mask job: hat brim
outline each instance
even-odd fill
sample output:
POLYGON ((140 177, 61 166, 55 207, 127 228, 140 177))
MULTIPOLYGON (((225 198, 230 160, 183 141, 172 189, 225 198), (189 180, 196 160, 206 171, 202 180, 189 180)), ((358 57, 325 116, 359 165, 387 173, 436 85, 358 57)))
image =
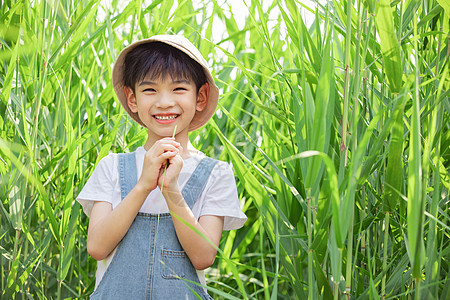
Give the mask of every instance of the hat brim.
POLYGON ((123 73, 124 61, 127 54, 137 46, 142 44, 154 42, 162 42, 174 47, 185 53, 194 60, 200 64, 203 68, 209 84, 209 89, 208 102, 204 109, 195 113, 188 130, 193 131, 200 128, 205 125, 214 114, 218 104, 219 92, 218 88, 215 84, 214 80, 206 62, 197 48, 187 39, 182 36, 172 35, 158 35, 132 43, 121 51, 114 65, 112 77, 114 90, 118 98, 125 110, 136 122, 145 127, 143 123, 140 119, 137 113, 132 112, 127 103, 127 99, 125 94, 123 80, 123 73))

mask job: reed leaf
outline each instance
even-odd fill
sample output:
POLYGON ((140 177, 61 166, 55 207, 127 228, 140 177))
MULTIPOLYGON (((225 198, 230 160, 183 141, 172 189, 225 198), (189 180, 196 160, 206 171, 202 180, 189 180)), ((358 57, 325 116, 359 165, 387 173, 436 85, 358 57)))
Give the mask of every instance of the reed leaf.
POLYGON ((442 8, 444 8, 445 12, 446 12, 447 18, 450 18, 450 4, 444 0, 437 0, 437 1, 442 8))
POLYGON ((394 30, 392 14, 393 14, 389 0, 381 0, 377 2, 375 10, 376 17, 375 18, 375 22, 377 26, 380 37, 380 45, 383 55, 384 69, 389 82, 389 86, 392 93, 399 93, 402 85, 402 65, 400 55, 400 47, 394 30))
MULTIPOLYGON (((418 65, 415 69, 416 73, 411 118, 410 141, 409 156, 408 161, 409 165, 408 176, 408 222, 408 242, 410 257, 413 269, 413 275, 416 280, 420 282, 420 271, 424 258, 422 232, 423 221, 424 199, 422 199, 422 164, 421 159, 420 134, 420 111, 418 87, 418 65)), ((418 63, 418 54, 416 51, 416 63, 418 63)))
MULTIPOLYGON (((403 147, 403 136, 404 132, 403 127, 403 115, 404 105, 400 104, 393 113, 393 117, 394 121, 392 129, 391 141, 390 141, 385 184, 385 193, 383 205, 384 212, 393 212, 399 202, 399 196, 396 191, 401 191, 403 180, 403 165, 402 163, 403 159, 402 155, 403 147)), ((402 102, 405 100, 397 100, 402 102)))

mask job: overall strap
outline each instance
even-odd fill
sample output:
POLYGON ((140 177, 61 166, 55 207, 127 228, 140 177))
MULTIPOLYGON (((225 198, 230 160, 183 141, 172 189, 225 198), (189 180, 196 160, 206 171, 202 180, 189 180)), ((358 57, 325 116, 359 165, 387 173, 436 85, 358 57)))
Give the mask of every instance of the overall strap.
POLYGON ((188 205, 191 209, 205 187, 208 179, 214 167, 218 161, 208 157, 204 157, 200 162, 185 185, 182 191, 183 198, 184 198, 188 205))
POLYGON ((119 162, 118 166, 119 168, 119 175, 121 194, 121 200, 123 200, 137 183, 137 171, 136 167, 135 152, 129 153, 122 153, 118 154, 119 162))

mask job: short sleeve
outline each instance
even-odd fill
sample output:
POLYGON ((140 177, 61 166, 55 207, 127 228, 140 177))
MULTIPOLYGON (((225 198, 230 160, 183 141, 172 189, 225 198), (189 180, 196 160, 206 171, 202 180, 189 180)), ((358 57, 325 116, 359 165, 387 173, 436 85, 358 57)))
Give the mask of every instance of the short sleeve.
POLYGON ((242 211, 239 201, 233 170, 229 164, 221 161, 219 161, 214 168, 207 183, 203 194, 204 197, 200 212, 200 216, 205 215, 209 215, 224 216, 224 230, 231 230, 240 228, 243 226, 247 219, 246 215, 242 211))
POLYGON ((113 195, 117 173, 115 166, 114 168, 115 163, 114 154, 110 154, 102 159, 101 159, 83 188, 76 199, 81 204, 86 215, 90 216, 93 205, 95 201, 103 201, 112 203, 113 195))

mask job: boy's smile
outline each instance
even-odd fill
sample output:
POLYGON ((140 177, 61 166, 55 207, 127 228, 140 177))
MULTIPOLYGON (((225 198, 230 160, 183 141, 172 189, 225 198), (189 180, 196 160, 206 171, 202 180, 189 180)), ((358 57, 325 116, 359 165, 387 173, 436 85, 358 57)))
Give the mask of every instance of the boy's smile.
POLYGON ((170 123, 178 117, 180 115, 176 114, 158 114, 159 115, 154 115, 154 118, 158 120, 156 121, 160 121, 159 123, 163 124, 167 124, 170 123))

